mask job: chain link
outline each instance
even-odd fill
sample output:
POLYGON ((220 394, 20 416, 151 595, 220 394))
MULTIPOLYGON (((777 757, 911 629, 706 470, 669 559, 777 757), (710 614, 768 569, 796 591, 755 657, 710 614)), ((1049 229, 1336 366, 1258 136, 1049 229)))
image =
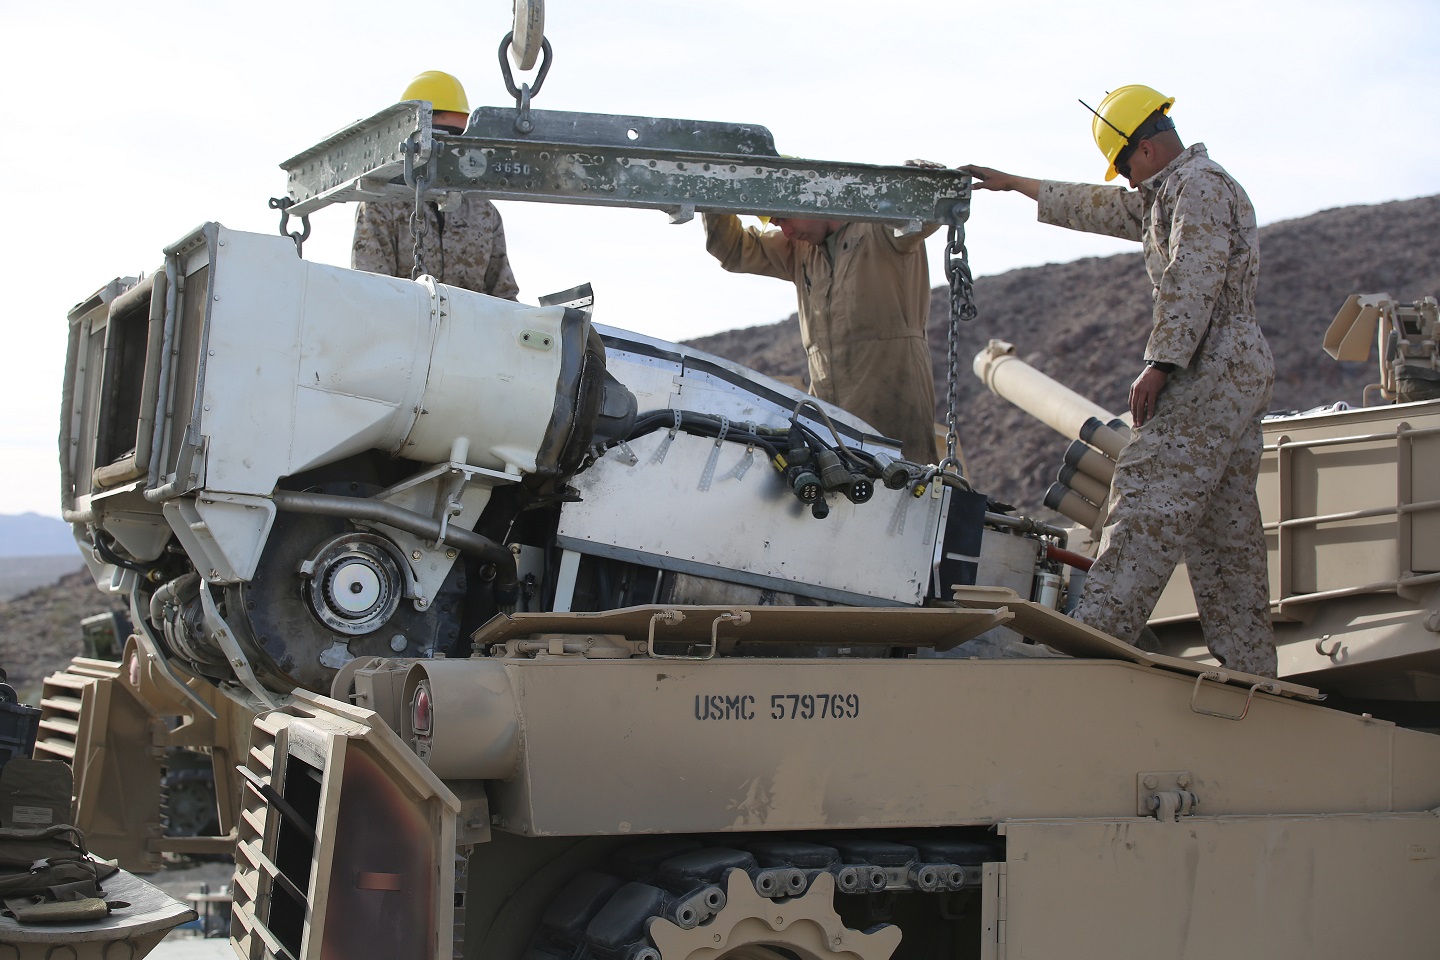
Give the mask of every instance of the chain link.
POLYGON ((969 209, 958 202, 953 209, 947 239, 945 271, 949 286, 950 312, 947 342, 947 358, 946 455, 940 464, 941 468, 948 466, 961 473, 961 465, 958 458, 957 403, 958 399, 958 351, 959 323, 972 321, 978 315, 973 299, 973 281, 966 248, 963 216, 969 209))
POLYGON ((534 123, 530 108, 532 98, 538 94, 548 73, 552 57, 552 48, 548 40, 541 36, 541 49, 543 57, 533 85, 528 84, 516 85, 507 54, 511 47, 514 37, 514 31, 510 31, 502 40, 498 51, 499 61, 507 91, 515 98, 517 106, 517 117, 515 123, 516 132, 526 136, 534 131, 534 123))
POLYGON ((424 209, 424 195, 428 182, 425 177, 415 176, 415 204, 410 216, 410 227, 412 242, 412 268, 411 279, 414 280, 425 274, 425 269, 422 252, 423 241, 428 231, 429 225, 428 215, 424 209))
POLYGON ((430 130, 426 129, 411 134, 399 147, 404 157, 404 179, 406 184, 412 186, 415 192, 415 202, 409 220, 412 243, 412 281, 426 273, 422 253, 423 241, 428 231, 429 221, 424 208, 424 197, 432 178, 431 166, 434 160, 434 151, 429 135, 430 130), (424 155, 424 163, 419 162, 424 155))

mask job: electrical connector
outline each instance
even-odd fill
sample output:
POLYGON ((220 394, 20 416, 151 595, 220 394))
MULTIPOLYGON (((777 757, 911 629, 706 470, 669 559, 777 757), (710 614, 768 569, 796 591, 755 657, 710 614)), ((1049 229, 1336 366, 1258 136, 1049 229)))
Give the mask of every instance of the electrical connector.
POLYGON ((821 482, 827 490, 843 490, 850 486, 852 477, 850 471, 844 466, 835 452, 830 450, 820 450, 817 456, 817 460, 820 471, 821 482))
POLYGON ((874 485, 869 478, 859 474, 853 474, 851 478, 852 482, 846 487, 842 489, 844 494, 852 503, 862 504, 870 500, 874 494, 874 485))
POLYGON ((803 503, 811 504, 821 499, 823 493, 820 479, 810 469, 800 466, 793 466, 786 471, 786 479, 796 497, 803 503))
POLYGON ((895 460, 882 453, 875 453, 874 458, 881 471, 881 478, 884 485, 889 489, 898 490, 906 486, 914 476, 913 469, 906 464, 895 460))

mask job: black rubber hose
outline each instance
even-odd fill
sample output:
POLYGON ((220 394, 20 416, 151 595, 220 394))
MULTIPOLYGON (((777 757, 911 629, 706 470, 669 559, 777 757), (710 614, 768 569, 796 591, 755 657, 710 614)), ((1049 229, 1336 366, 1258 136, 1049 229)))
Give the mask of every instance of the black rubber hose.
MULTIPOLYGON (((635 426, 625 439, 631 441, 661 429, 669 429, 675 425, 674 412, 666 410, 643 414, 637 418, 635 426)), ((680 429, 689 434, 714 438, 718 436, 721 424, 718 418, 691 412, 681 412, 680 429)), ((772 458, 776 455, 777 449, 769 436, 757 431, 735 430, 736 424, 731 422, 731 430, 726 434, 725 441, 759 446, 772 458)))

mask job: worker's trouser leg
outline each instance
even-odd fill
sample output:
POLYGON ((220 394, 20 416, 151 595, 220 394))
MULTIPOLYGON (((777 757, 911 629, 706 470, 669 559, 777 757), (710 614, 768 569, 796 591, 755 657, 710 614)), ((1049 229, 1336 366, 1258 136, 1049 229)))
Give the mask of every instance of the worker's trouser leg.
POLYGON ((1269 598, 1268 557, 1255 489, 1263 436, 1259 422, 1254 422, 1241 438, 1210 497, 1209 503, 1185 552, 1190 580, 1208 649, 1226 667, 1266 677, 1276 677, 1277 665, 1276 651, 1268 614, 1269 598))
POLYGON ((1267 381, 1236 390, 1233 383, 1217 385, 1187 372, 1173 377, 1162 397, 1160 414, 1136 433, 1121 454, 1112 486, 1112 508, 1101 543, 1101 554, 1087 578, 1075 618, 1128 642, 1135 642, 1179 560, 1187 556, 1197 562, 1202 623, 1211 651, 1236 670, 1273 663, 1273 644, 1266 621, 1262 639, 1257 637, 1256 618, 1264 622, 1264 605, 1256 608, 1255 593, 1268 594, 1263 537, 1253 493, 1259 453, 1258 412, 1269 392, 1267 381), (1269 646, 1268 662, 1262 648, 1244 656, 1245 665, 1229 662, 1240 648, 1269 646))

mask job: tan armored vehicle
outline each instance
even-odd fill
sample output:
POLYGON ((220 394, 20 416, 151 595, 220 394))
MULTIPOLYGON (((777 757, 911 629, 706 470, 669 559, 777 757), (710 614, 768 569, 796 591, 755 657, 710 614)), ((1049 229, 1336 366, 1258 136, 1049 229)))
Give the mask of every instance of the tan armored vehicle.
MULTIPOLYGON (((1067 564, 1084 565, 1062 527, 1000 511, 960 477, 953 441, 941 465, 911 463, 857 418, 714 356, 592 323, 578 293, 539 307, 305 262, 292 241, 206 225, 171 245, 152 275, 113 283, 73 310, 62 436, 65 509, 100 587, 129 596, 135 628, 120 665, 82 660, 48 681, 41 752, 75 762, 78 818, 95 849, 142 870, 170 851, 234 851, 233 946, 242 958, 802 958, 1139 956, 1432 957, 1440 937, 1440 738, 1324 697, 1433 703, 1439 403, 1396 405, 1275 422, 1265 494, 1276 543, 1273 591, 1284 677, 1273 681, 1219 669, 1194 647, 1181 597, 1162 619, 1163 652, 1143 652, 1064 617, 1067 564), (165 747, 208 748, 215 760, 220 838, 162 837, 159 783, 165 747)), ((763 128, 536 111, 522 95, 519 110, 478 109, 463 137, 432 133, 427 103, 402 103, 287 162, 290 218, 337 200, 429 190, 663 208, 680 220, 704 210, 800 213, 824 204, 834 217, 950 225, 955 318, 964 314, 969 279, 961 255, 969 182, 957 172, 822 163, 779 156, 763 128)))

